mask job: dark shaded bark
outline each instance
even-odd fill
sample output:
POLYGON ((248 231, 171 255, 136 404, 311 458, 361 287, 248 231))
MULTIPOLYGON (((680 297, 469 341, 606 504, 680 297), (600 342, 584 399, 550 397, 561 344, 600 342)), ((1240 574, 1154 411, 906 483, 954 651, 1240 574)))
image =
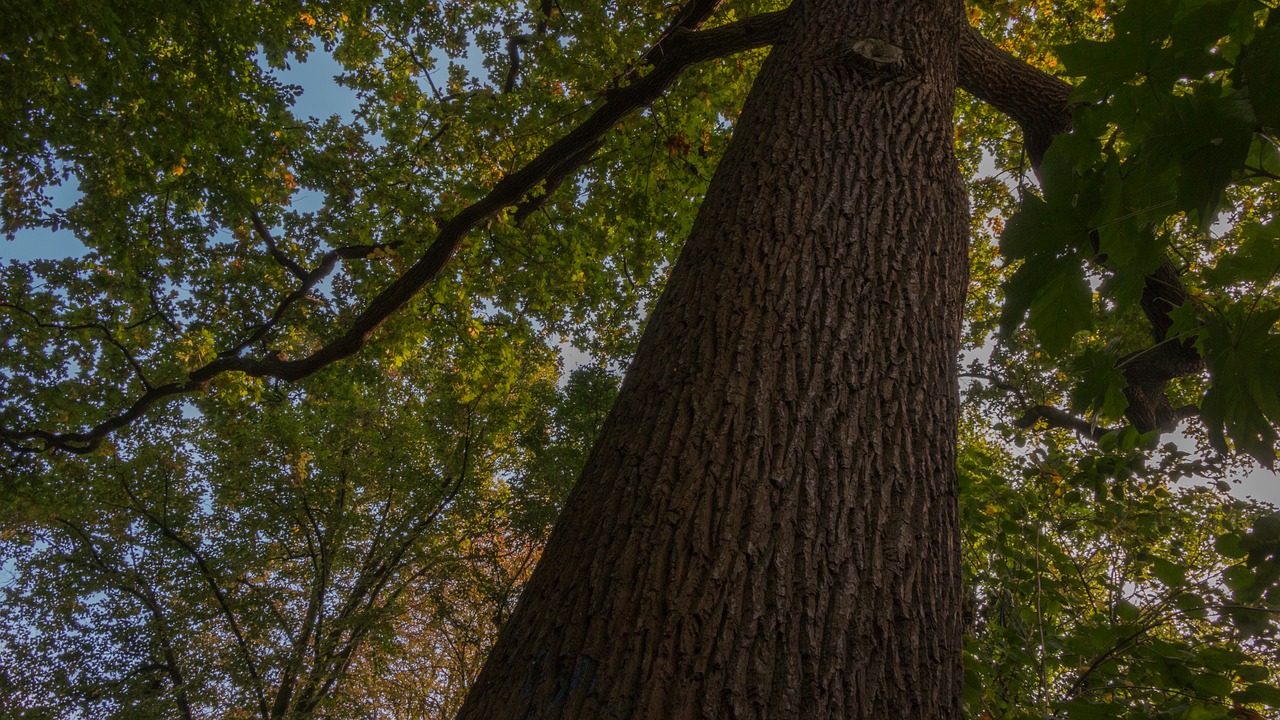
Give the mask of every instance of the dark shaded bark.
POLYGON ((794 5, 789 33, 762 70, 691 234, 651 319, 613 411, 534 575, 459 717, 467 720, 515 718, 958 718, 961 681, 961 602, 954 460, 957 409, 956 366, 967 272, 967 206, 953 154, 952 115, 957 43, 965 26, 959 2, 812 2, 794 5))
POLYGON ((959 47, 959 63, 960 83, 963 89, 996 108, 1019 124, 1023 132, 1024 146, 1032 167, 1038 167, 1054 137, 1071 129, 1071 116, 1069 102, 1072 86, 1037 69, 994 45, 975 28, 966 26, 965 35, 959 47))
POLYGON ((1192 342, 1169 337, 1168 333, 1173 323, 1171 313, 1188 301, 1188 294, 1172 261, 1166 257, 1157 269, 1146 277, 1140 306, 1151 325, 1152 338, 1155 344, 1121 359, 1118 363, 1128 383, 1124 393, 1129 403, 1125 418, 1142 433, 1154 430, 1165 432, 1174 430, 1178 422, 1197 413, 1196 408, 1174 408, 1165 390, 1172 379, 1201 373, 1204 367, 1203 360, 1192 342))

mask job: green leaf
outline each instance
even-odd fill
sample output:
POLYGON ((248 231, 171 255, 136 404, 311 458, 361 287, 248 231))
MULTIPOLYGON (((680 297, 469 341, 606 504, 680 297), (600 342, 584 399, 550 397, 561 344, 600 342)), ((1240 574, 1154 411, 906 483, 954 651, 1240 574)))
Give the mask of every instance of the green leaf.
POLYGON ((1207 616, 1206 604, 1204 598, 1194 593, 1181 593, 1176 596, 1174 600, 1174 604, 1178 609, 1186 612, 1188 617, 1198 618, 1202 618, 1207 616))
POLYGON ((1280 689, 1273 685, 1264 683, 1253 683, 1241 691, 1233 694, 1233 699, 1241 703, 1252 704, 1262 704, 1275 709, 1280 709, 1280 689))
POLYGON ((1254 582, 1254 574, 1252 570, 1246 566, 1242 565, 1235 565, 1226 569, 1223 573, 1223 580, 1227 587, 1236 592, 1241 592, 1251 588, 1254 582))
POLYGON ((1105 42, 1093 40, 1082 40, 1057 47, 1055 51, 1070 76, 1086 78, 1074 89, 1072 100, 1085 101, 1096 100, 1112 92, 1138 74, 1145 65, 1148 52, 1147 44, 1132 38, 1105 42))
POLYGON ((1111 626, 1098 626, 1089 630, 1088 635, 1090 649, 1095 652, 1106 652, 1112 648, 1117 638, 1117 633, 1111 626))
POLYGON ((1055 708, 1071 718, 1084 718, 1088 720, 1113 720, 1124 712, 1124 706, 1113 702, 1095 702, 1087 700, 1072 700, 1065 702, 1055 703, 1055 708))
POLYGON ((1047 150, 1037 172, 1045 199, 1058 215, 1062 217, 1060 224, 1069 227, 1073 224, 1087 228, 1082 222, 1095 212, 1096 191, 1089 177, 1093 168, 1101 158, 1102 145, 1096 137, 1082 127, 1068 133, 1058 135, 1047 150))
POLYGON ((1092 101, 1116 92, 1126 83, 1142 79, 1158 92, 1168 92, 1180 78, 1230 68, 1228 61, 1220 55, 1209 51, 1217 40, 1232 29, 1241 0, 1213 0, 1209 2, 1178 2, 1174 0, 1138 0, 1127 3, 1114 19, 1114 37, 1106 41, 1083 40, 1061 46, 1056 49, 1070 76, 1084 77, 1072 97, 1077 100, 1092 101))
POLYGON ((1051 204, 1036 196, 1028 194, 1016 213, 1010 218, 1001 237, 1000 244, 1001 255, 1010 261, 1033 257, 1054 256, 1073 252, 1088 253, 1089 228, 1077 211, 1060 203, 1051 204))
POLYGON ((1212 377, 1212 382, 1201 404, 1201 412, 1211 442, 1221 451, 1227 451, 1227 437, 1240 450, 1249 454, 1261 463, 1269 465, 1274 461, 1277 436, 1275 423, 1280 421, 1280 389, 1273 381, 1280 373, 1280 339, 1270 331, 1280 317, 1280 310, 1261 311, 1238 304, 1224 312, 1207 316, 1198 342, 1212 377))
POLYGON ((1280 541, 1280 512, 1276 512, 1256 518, 1253 525, 1250 541, 1254 542, 1269 543, 1280 541))
POLYGON ((1247 3, 1242 0, 1182 0, 1177 3, 1170 34, 1175 44, 1190 48, 1197 47, 1207 49, 1213 46, 1218 40, 1232 31, 1235 14, 1247 3))
POLYGON ((1116 359, 1113 354, 1096 348, 1088 348, 1075 359, 1074 364, 1078 381, 1071 394, 1072 404, 1076 409, 1088 413, 1096 411, 1110 419, 1121 419, 1129 403, 1124 393, 1127 382, 1123 374, 1116 366, 1116 359))
POLYGON ((1092 326, 1092 294, 1079 261, 1072 257, 1049 258, 1037 256, 1024 262, 1005 285, 1006 306, 1001 319, 1002 330, 1008 335, 1026 316, 1026 323, 1035 333, 1045 350, 1054 354, 1062 353, 1068 348, 1075 334, 1092 326))
POLYGON ((1179 167, 1177 196, 1178 208, 1198 214, 1201 227, 1206 229, 1215 220, 1224 190, 1236 172, 1242 169, 1254 138, 1249 107, 1236 96, 1223 93, 1220 86, 1208 86, 1195 95, 1172 96, 1168 101, 1170 106, 1144 140, 1144 154, 1153 163, 1176 162, 1179 167))
POLYGON ((1248 94, 1248 98, 1260 123, 1271 128, 1280 128, 1280 24, 1274 23, 1259 31, 1253 40, 1246 46, 1238 60, 1238 67, 1248 94))
POLYGON ((1269 282, 1280 272, 1280 227, 1273 222, 1268 224, 1248 223, 1240 228, 1239 233, 1241 240, 1239 248, 1235 253, 1222 256, 1211 270, 1204 272, 1205 281, 1219 285, 1229 285, 1243 281, 1250 282, 1269 282))
POLYGON ((1152 574, 1164 584, 1171 588, 1178 587, 1185 583, 1186 579, 1186 567, 1162 558, 1154 558, 1152 564, 1152 574))
POLYGON ((1130 601, 1121 598, 1115 606, 1117 617, 1126 622, 1136 622, 1140 616, 1140 609, 1130 601))
POLYGON ((1234 559, 1238 559, 1244 557, 1248 551, 1241 546, 1241 536, 1236 533, 1226 533, 1216 537, 1214 548, 1225 557, 1234 559))
POLYGON ((1194 689, 1198 692, 1207 695, 1217 697, 1224 697, 1229 695, 1233 689, 1233 682, 1228 678, 1217 675, 1201 674, 1203 675, 1197 675, 1192 684, 1194 689))
POLYGON ((1259 665, 1240 665, 1236 667, 1236 671, 1241 680, 1247 682, 1259 682, 1264 681, 1271 676, 1271 672, 1267 667, 1259 665))

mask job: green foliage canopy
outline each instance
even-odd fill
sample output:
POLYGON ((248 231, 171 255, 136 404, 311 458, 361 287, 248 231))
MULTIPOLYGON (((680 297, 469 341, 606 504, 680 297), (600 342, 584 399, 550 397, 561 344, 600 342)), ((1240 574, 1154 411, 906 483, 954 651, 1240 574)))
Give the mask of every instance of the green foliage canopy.
MULTIPOLYGON (((0 49, 0 222, 11 237, 52 230, 72 232, 86 250, 76 257, 7 263, 0 270, 0 434, 6 450, 1 491, 0 702, 31 717, 451 715, 528 570, 609 406, 617 380, 729 136, 762 52, 727 54, 684 67, 671 87, 647 86, 691 29, 750 27, 781 7, 774 1, 666 3, 476 2, 68 3, 46 0, 7 7, 0 49), (315 53, 330 54, 360 101, 352 119, 300 117, 276 72, 315 53), (464 224, 439 271, 362 335, 354 358, 318 364, 305 380, 235 369, 280 366, 325 352, 464 224), (554 157, 528 189, 493 202, 553 145, 603 116, 610 122, 567 157, 554 157), (564 378, 563 341, 588 354, 588 366, 564 378), (50 201, 58 183, 81 193, 68 208, 50 201)), ((1230 718, 1280 708, 1274 639, 1280 602, 1277 515, 1225 495, 1231 471, 1274 458, 1280 409, 1277 333, 1280 15, 1256 0, 1077 0, 1061 3, 970 2, 970 21, 1005 50, 1074 81, 1072 132, 1058 137, 1035 169, 1012 121, 970 96, 957 98, 957 147, 971 183, 974 225, 967 347, 971 356, 961 470, 970 597, 969 708, 975 717, 1230 718), (1155 439, 1180 420, 1197 453, 1155 439)))

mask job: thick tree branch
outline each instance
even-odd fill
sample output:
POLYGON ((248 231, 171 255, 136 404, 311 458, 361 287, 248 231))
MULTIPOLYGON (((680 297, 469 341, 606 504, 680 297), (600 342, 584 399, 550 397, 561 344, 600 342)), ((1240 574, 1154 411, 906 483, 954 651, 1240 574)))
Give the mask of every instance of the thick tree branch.
POLYGON ((130 424, 163 400, 203 389, 216 377, 232 372, 291 381, 308 377, 326 366, 359 352, 385 321, 410 301, 425 285, 439 275, 474 227, 521 201, 549 178, 559 177, 589 160, 582 150, 593 145, 627 115, 655 101, 689 65, 780 42, 787 25, 787 11, 773 12, 709 30, 690 32, 691 24, 702 23, 719 2, 708 0, 695 0, 689 13, 684 13, 644 57, 655 59, 649 72, 629 85, 611 91, 604 102, 587 119, 518 170, 500 180, 486 196, 458 213, 441 225, 436 238, 414 265, 374 298, 344 333, 307 357, 291 360, 270 355, 260 358, 241 357, 239 352, 225 353, 189 373, 187 379, 157 386, 144 393, 126 410, 86 431, 58 433, 41 430, 0 428, 0 439, 11 444, 37 442, 20 448, 32 452, 55 448, 76 453, 90 453, 106 436, 130 424))
POLYGON ((1174 408, 1165 391, 1169 382, 1174 379, 1199 373, 1205 366, 1193 343, 1165 336, 1170 324, 1169 312, 1186 301, 1185 291, 1178 280, 1176 289, 1183 299, 1176 305, 1164 304, 1163 300, 1170 296, 1169 285, 1157 279, 1160 275, 1170 275, 1176 280, 1176 269, 1167 258, 1154 274, 1148 277, 1142 300, 1142 306, 1151 324, 1154 344, 1120 359, 1117 365, 1128 384, 1124 391, 1129 403, 1125 416, 1138 429, 1144 432, 1152 430, 1170 431, 1182 420, 1199 414, 1196 407, 1174 408))
POLYGON ((1070 129, 1071 117, 1069 98, 1073 89, 1071 85, 1036 68, 998 47, 973 27, 967 27, 960 45, 958 72, 958 83, 960 87, 1008 116, 1020 125, 1023 131, 1026 150, 1033 167, 1037 167, 1055 136, 1070 129))
POLYGON ((515 88, 519 75, 521 63, 520 47, 528 43, 528 37, 520 34, 512 34, 507 39, 506 48, 508 55, 509 66, 504 82, 502 91, 504 94, 512 92, 515 88))
POLYGON ((691 0, 678 11, 675 18, 667 29, 641 58, 641 65, 653 65, 670 51, 677 35, 682 32, 696 30, 708 21, 717 9, 723 4, 724 0, 691 0))
MULTIPOLYGON (((974 28, 969 27, 961 44, 958 73, 960 87, 1017 121, 1023 130, 1025 147, 1033 168, 1038 167, 1054 137, 1071 129, 1070 85, 1032 66, 995 46, 974 28)), ((1140 305, 1149 322, 1154 345, 1124 358, 1117 364, 1128 384, 1125 391, 1129 404, 1125 417, 1138 431, 1171 430, 1181 420, 1195 413, 1185 408, 1174 408, 1165 393, 1169 380, 1198 373, 1203 369, 1203 361, 1191 343, 1168 338, 1167 333, 1172 324, 1170 313, 1189 299, 1174 262, 1167 258, 1147 277, 1140 305)), ((1045 409, 1062 415, 1036 415, 1037 409, 1033 407, 1024 418, 1043 419, 1055 425, 1083 432, 1082 421, 1052 408, 1045 409)))
POLYGON ((571 158, 559 168, 546 176, 541 191, 529 194, 516 206, 513 215, 513 219, 516 225, 520 226, 532 214, 545 205, 562 183, 571 176, 595 154, 603 144, 603 137, 595 142, 583 147, 575 157, 571 158))
POLYGON ((1013 422, 1016 427, 1024 429, 1033 427, 1038 421, 1043 421, 1050 427, 1070 430, 1082 436, 1097 441, 1112 428, 1101 427, 1054 407, 1046 405, 1036 405, 1024 411, 1023 415, 1013 422))

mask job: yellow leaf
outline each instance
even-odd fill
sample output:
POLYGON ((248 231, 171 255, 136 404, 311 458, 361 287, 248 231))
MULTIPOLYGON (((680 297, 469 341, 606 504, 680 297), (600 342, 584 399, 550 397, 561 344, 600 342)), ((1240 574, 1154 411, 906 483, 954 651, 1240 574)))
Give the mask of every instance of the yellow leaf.
POLYGON ((303 13, 300 15, 300 19, 309 26, 314 27, 316 23, 316 19, 309 13, 303 13))

